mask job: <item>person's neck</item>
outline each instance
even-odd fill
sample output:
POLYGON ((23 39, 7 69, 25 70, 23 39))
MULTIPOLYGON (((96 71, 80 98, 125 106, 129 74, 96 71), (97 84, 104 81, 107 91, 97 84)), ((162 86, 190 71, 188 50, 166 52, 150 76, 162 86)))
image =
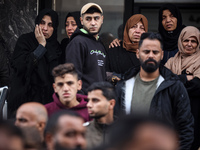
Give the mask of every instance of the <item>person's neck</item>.
POLYGON ((65 107, 70 108, 77 106, 79 103, 80 102, 76 99, 72 100, 73 101, 63 103, 61 102, 65 107))
POLYGON ((113 116, 113 112, 111 113, 110 113, 106 115, 105 116, 98 119, 95 120, 100 124, 107 124, 107 125, 111 124, 114 120, 113 116))
POLYGON ((98 34, 94 35, 93 35, 96 40, 98 40, 98 34))
POLYGON ((154 80, 160 75, 159 70, 159 68, 155 71, 151 73, 148 73, 143 70, 142 67, 141 67, 139 75, 140 75, 141 80, 146 81, 150 81, 154 80))

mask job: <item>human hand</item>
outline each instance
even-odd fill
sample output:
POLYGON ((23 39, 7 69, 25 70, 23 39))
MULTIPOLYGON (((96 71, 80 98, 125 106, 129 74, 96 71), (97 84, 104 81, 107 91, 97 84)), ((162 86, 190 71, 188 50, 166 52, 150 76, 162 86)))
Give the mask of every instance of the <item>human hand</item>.
POLYGON ((38 25, 36 25, 35 30, 35 36, 39 44, 43 45, 45 48, 46 44, 46 40, 42 32, 41 26, 40 28, 38 25))
POLYGON ((120 44, 121 40, 120 40, 116 38, 117 39, 115 39, 110 43, 109 48, 112 48, 120 46, 120 44))
POLYGON ((192 80, 194 77, 193 75, 186 75, 188 81, 192 80))

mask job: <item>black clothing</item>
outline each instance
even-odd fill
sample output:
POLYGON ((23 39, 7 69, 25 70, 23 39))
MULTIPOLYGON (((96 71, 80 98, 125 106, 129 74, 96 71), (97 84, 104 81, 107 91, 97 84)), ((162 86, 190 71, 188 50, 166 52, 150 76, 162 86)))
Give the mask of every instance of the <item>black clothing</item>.
POLYGON ((197 150, 200 146, 200 79, 198 77, 194 77, 192 80, 188 81, 186 75, 189 75, 187 74, 185 69, 180 76, 179 74, 179 76, 181 80, 184 84, 187 90, 190 100, 191 107, 191 111, 193 115, 194 119, 194 140, 192 145, 191 150, 197 150))
POLYGON ((0 38, 0 87, 7 86, 9 86, 9 68, 8 61, 6 53, 5 49, 6 50, 5 42, 1 36, 0 38))
POLYGON ((131 68, 140 64, 139 60, 136 56, 136 53, 134 52, 128 51, 124 48, 122 47, 123 43, 121 41, 120 43, 121 46, 120 46, 108 49, 107 53, 106 62, 106 71, 110 72, 114 72, 119 74, 123 74, 131 68))
MULTIPOLYGON (((173 125, 176 129, 178 132, 180 136, 180 149, 183 150, 189 150, 193 141, 193 117, 190 110, 190 104, 188 95, 186 90, 184 86, 178 78, 177 75, 173 74, 170 70, 165 67, 161 65, 159 69, 160 73, 160 74, 164 79, 159 86, 156 91, 151 103, 150 108, 149 114, 154 115, 152 116, 158 117, 167 121, 173 125)), ((116 109, 115 112, 121 113, 125 113, 125 92, 130 89, 126 89, 125 84, 127 82, 129 82, 132 77, 136 76, 139 71, 140 71, 140 67, 139 66, 129 70, 124 76, 124 80, 118 82, 116 89, 117 97, 116 105, 116 109)))
POLYGON ((26 102, 33 101, 39 102, 45 104, 53 101, 52 97, 53 91, 52 85, 53 81, 53 77, 51 74, 52 69, 60 63, 58 63, 61 51, 60 46, 57 40, 57 14, 54 10, 44 9, 39 15, 36 19, 36 23, 40 23, 40 22, 44 15, 50 15, 52 19, 54 30, 52 36, 48 39, 46 39, 47 42, 45 47, 39 44, 33 32, 21 35, 18 40, 15 47, 12 60, 13 74, 10 95, 8 103, 8 108, 10 115, 22 104, 26 102))
POLYGON ((163 64, 165 64, 169 58, 174 56, 178 51, 178 40, 180 33, 185 26, 186 25, 182 25, 182 17, 180 12, 178 8, 173 4, 166 4, 162 6, 159 11, 159 25, 158 30, 161 35, 163 39, 163 43, 164 57, 162 61, 163 64), (177 26, 175 30, 170 32, 165 30, 162 24, 162 16, 163 10, 167 10, 168 9, 173 15, 173 16, 177 18, 177 26))
POLYGON ((106 124, 102 124, 98 123, 95 119, 91 121, 90 121, 87 126, 86 135, 87 145, 89 149, 95 148, 96 147, 102 144, 108 144, 108 142, 109 132, 112 126, 112 124, 108 125, 106 124))
POLYGON ((87 94, 87 88, 94 82, 96 82, 105 81, 106 77, 105 66, 106 56, 105 49, 101 42, 98 41, 94 36, 87 33, 86 30, 82 29, 80 30, 77 28, 74 33, 71 37, 71 40, 66 49, 66 62, 72 63, 74 64, 79 76, 83 83, 82 90, 83 94, 87 94))
POLYGON ((69 44, 70 40, 69 38, 64 38, 61 42, 61 47, 62 53, 60 57, 60 62, 61 64, 65 63, 65 59, 66 55, 65 51, 68 44, 69 44))

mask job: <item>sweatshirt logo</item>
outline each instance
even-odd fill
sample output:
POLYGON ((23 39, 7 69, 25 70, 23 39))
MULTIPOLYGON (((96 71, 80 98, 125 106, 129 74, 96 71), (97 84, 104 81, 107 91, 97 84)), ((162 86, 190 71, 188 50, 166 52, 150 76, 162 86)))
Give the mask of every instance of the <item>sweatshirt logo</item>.
POLYGON ((106 55, 102 52, 100 51, 102 50, 91 50, 90 53, 91 55, 95 54, 98 55, 102 55, 105 59, 106 55))

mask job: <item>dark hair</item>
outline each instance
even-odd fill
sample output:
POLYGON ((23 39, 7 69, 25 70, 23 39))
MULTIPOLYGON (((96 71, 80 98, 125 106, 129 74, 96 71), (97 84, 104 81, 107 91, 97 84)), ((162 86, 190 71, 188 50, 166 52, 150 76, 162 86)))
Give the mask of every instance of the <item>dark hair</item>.
POLYGON ((79 114, 73 111, 66 110, 63 110, 59 111, 51 115, 48 121, 45 129, 44 134, 45 136, 48 132, 49 133, 53 135, 57 132, 58 126, 58 121, 61 116, 68 116, 77 117, 83 119, 79 114))
POLYGON ((88 89, 88 92, 90 92, 94 90, 101 90, 104 97, 106 97, 107 100, 115 99, 115 92, 114 87, 111 83, 107 82, 97 82, 93 83, 88 89))
POLYGON ((78 74, 74 66, 74 64, 70 63, 64 63, 66 64, 61 64, 53 68, 52 73, 52 74, 54 78, 54 79, 59 76, 60 77, 62 77, 66 74, 72 74, 72 75, 77 77, 78 80, 78 74))
POLYGON ((83 15, 87 13, 91 14, 96 13, 94 12, 101 13, 102 14, 100 10, 98 8, 94 7, 90 7, 83 15))
POLYGON ((122 145, 122 148, 125 144, 136 136, 135 133, 138 129, 141 126, 150 124, 162 127, 170 131, 172 131, 177 137, 177 134, 173 126, 168 122, 151 116, 152 117, 141 115, 135 114, 133 115, 128 115, 118 120, 115 125, 111 130, 111 135, 110 133, 109 141, 110 145, 108 146, 121 147, 122 145))
POLYGON ((163 41, 161 35, 159 33, 147 32, 145 34, 144 32, 141 36, 139 43, 139 48, 140 48, 142 44, 145 39, 156 40, 158 40, 160 42, 161 48, 162 50, 163 48, 163 41))

